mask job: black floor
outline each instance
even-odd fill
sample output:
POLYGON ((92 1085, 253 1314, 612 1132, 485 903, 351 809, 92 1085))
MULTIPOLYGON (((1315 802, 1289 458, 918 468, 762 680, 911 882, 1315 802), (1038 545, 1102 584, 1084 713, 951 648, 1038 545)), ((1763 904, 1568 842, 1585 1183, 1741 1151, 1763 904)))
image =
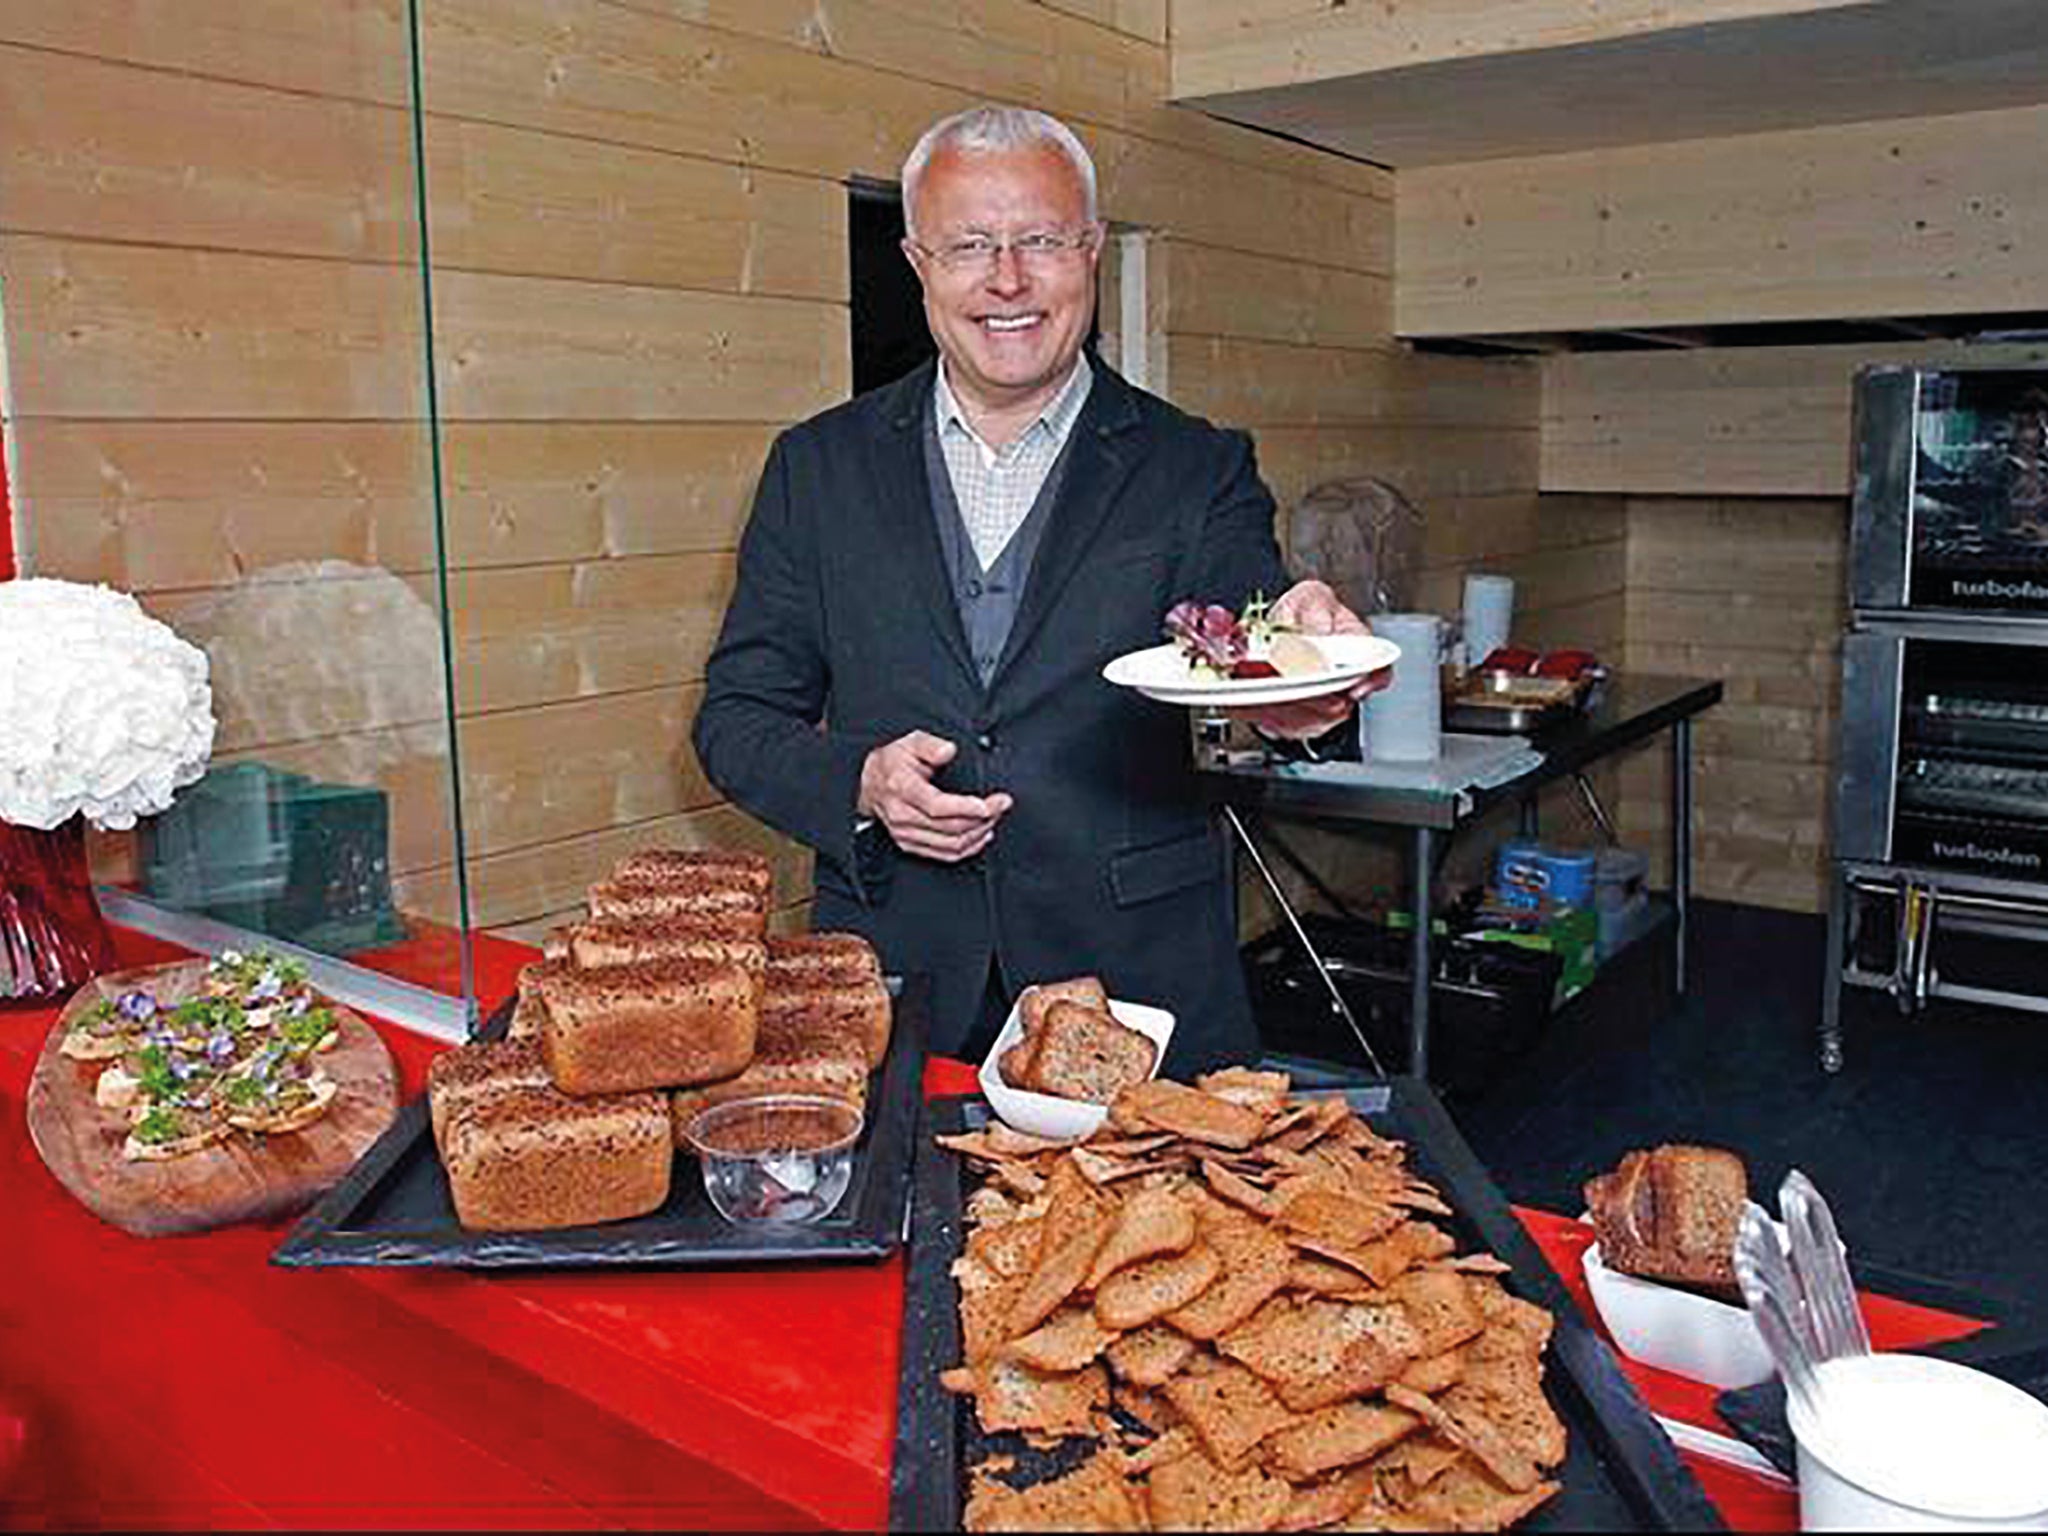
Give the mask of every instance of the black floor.
MULTIPOLYGON (((1729 1147, 1747 1159, 1754 1191, 1769 1206, 1787 1169, 1802 1168, 1827 1196, 1855 1260, 1940 1281, 1986 1296, 2013 1322, 2048 1322, 2048 1017, 1938 1003, 1918 1018, 1901 1017, 1887 996, 1852 992, 1845 1002, 1846 1067, 1834 1077, 1820 1071, 1816 1040, 1825 931, 1819 918, 1700 901, 1694 905, 1690 992, 1672 1008, 1655 1001, 1654 988, 1632 987, 1625 1002, 1565 1014, 1532 1054, 1478 1096, 1452 1101, 1451 1112, 1510 1200, 1560 1211, 1581 1210, 1580 1185, 1633 1148, 1686 1140, 1729 1147)), ((2043 953, 2042 988, 2048 992, 2048 953, 2043 953)))

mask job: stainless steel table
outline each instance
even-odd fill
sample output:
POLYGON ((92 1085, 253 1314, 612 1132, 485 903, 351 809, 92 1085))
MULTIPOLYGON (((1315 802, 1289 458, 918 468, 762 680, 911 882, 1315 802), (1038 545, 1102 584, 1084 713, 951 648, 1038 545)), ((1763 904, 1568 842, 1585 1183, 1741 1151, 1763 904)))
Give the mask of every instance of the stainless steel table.
MULTIPOLYGON (((1203 762, 1199 768, 1205 792, 1264 875, 1285 917, 1327 982, 1321 959, 1269 872, 1253 832, 1262 817, 1410 828, 1412 933, 1409 1072, 1426 1078, 1429 1057, 1432 883, 1439 842, 1508 800, 1518 803, 1524 832, 1534 832, 1536 795, 1542 787, 1666 731, 1671 732, 1671 889, 1676 918, 1676 971, 1679 990, 1686 986, 1686 934, 1690 895, 1691 725, 1693 718, 1722 699, 1723 684, 1714 680, 1637 674, 1611 676, 1593 707, 1535 735, 1531 742, 1545 756, 1541 765, 1501 785, 1457 792, 1362 785, 1311 764, 1203 762)), ((1332 985, 1333 999, 1349 1021, 1348 1007, 1332 985)), ((1605 817, 1579 777, 1596 817, 1605 817)))

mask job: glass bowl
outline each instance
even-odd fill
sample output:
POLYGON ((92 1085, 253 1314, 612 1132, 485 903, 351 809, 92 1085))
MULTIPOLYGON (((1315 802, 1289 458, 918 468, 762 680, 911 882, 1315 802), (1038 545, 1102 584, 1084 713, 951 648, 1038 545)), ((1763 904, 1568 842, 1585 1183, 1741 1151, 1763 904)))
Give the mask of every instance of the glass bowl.
POLYGON ((840 1100, 819 1096, 788 1094, 756 1096, 713 1105, 693 1117, 683 1137, 699 1158, 705 1189, 715 1208, 728 1222, 791 1224, 813 1223, 833 1213, 851 1182, 855 1146, 863 1127, 862 1111, 840 1100))

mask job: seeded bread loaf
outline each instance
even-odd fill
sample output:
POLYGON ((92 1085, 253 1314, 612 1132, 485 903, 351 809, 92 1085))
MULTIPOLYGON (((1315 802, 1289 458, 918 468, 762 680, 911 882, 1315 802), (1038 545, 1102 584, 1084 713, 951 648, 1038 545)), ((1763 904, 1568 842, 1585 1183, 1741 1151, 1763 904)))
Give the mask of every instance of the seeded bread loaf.
POLYGON ((1033 1035, 1033 1050, 1024 1086, 1038 1092, 1095 1104, 1108 1105, 1121 1089, 1146 1080, 1152 1072, 1158 1050, 1152 1040, 1116 1020, 1110 1012, 1063 999, 1051 1001, 1033 1035))
POLYGON ((812 1010, 764 1014, 758 1031, 754 1060, 736 1077, 671 1094, 671 1107, 679 1146, 690 1121, 703 1110, 731 1100, 769 1094, 804 1094, 833 1098, 864 1110, 869 1073, 863 1040, 853 1028, 812 1010))
POLYGON ((630 854, 613 869, 614 879, 641 883, 718 884, 750 890, 764 904, 771 894, 773 882, 772 867, 764 856, 741 850, 647 849, 630 854))
POLYGON ((569 1094, 589 1095, 695 1085, 735 1075, 753 1059, 759 1012, 759 978, 744 967, 705 960, 648 961, 594 970, 555 971, 543 966, 529 970, 542 1004, 540 1039, 547 1065, 556 1085, 569 1094))
POLYGON ((696 921, 722 936, 738 939, 761 940, 767 931, 767 900, 749 887, 728 884, 646 881, 613 878, 591 885, 587 899, 592 918, 642 921, 683 918, 696 921))
POLYGON ((459 1223, 474 1230, 525 1231, 594 1224, 640 1216, 661 1207, 669 1195, 673 1148, 663 1095, 648 1092, 579 1099, 545 1087, 512 1089, 470 1102, 447 1121, 444 1161, 459 1223))
POLYGON ((1711 1286, 1734 1284, 1732 1256, 1737 1228, 1747 1195, 1746 1171, 1742 1159, 1725 1149, 1667 1144, 1650 1151, 1630 1151, 1615 1170, 1588 1181, 1583 1192, 1601 1248, 1602 1262, 1610 1269, 1642 1277, 1711 1286))
POLYGON ((1017 1002, 1025 1034, 1033 1033, 1043 1022, 1047 1011, 1053 1003, 1060 1001, 1077 1002, 1104 1012, 1109 1010, 1109 997, 1100 977, 1089 975, 1056 982, 1039 983, 1026 988, 1017 1002))
POLYGON ((739 965, 758 977, 765 977, 769 949, 759 939, 734 937, 730 925, 691 916, 651 918, 595 918, 572 926, 568 931, 569 954, 575 965, 586 970, 650 960, 693 959, 739 965))
POLYGON ((517 998, 506 1034, 506 1040, 538 1039, 542 1012, 539 989, 541 976, 552 974, 567 974, 575 969, 567 954, 565 937, 562 954, 523 967, 519 973, 517 998))
POLYGON ((763 1018, 809 1014, 854 1031, 863 1043, 869 1068, 878 1066, 886 1054, 892 1029, 892 1003, 885 985, 876 977, 798 981, 776 978, 771 974, 761 1003, 763 1018))
POLYGON ((538 1041, 530 1037, 513 1040, 469 1043, 436 1057, 428 1066, 427 1083, 430 1118, 435 1143, 445 1151, 445 1134, 448 1121, 465 1107, 505 1091, 552 1086, 538 1041))
POLYGON ((800 984, 809 981, 857 982, 882 979, 882 970, 877 954, 867 940, 853 933, 826 932, 770 937, 767 941, 768 969, 772 986, 779 982, 800 984))

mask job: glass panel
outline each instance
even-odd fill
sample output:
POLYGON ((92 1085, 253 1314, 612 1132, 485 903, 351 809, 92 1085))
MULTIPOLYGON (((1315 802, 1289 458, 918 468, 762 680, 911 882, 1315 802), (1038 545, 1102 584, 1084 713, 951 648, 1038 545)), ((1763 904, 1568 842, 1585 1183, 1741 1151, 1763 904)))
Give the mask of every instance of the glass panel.
POLYGON ((2048 605, 2048 373, 1983 370, 1924 375, 1915 422, 1912 601, 1916 606, 2037 609, 2048 605))
POLYGON ((400 975, 438 994, 425 1011, 443 1024, 466 1017, 473 988, 449 692, 450 660, 434 415, 411 28, 403 7, 309 6, 246 21, 246 47, 195 48, 170 11, 103 37, 87 29, 25 74, 0 78, 0 93, 23 92, 22 136, 0 173, 0 254, 12 472, 23 572, 124 589, 208 655, 218 729, 210 771, 134 831, 96 833, 91 853, 112 917, 200 945, 275 939, 340 963, 319 977, 400 975))

